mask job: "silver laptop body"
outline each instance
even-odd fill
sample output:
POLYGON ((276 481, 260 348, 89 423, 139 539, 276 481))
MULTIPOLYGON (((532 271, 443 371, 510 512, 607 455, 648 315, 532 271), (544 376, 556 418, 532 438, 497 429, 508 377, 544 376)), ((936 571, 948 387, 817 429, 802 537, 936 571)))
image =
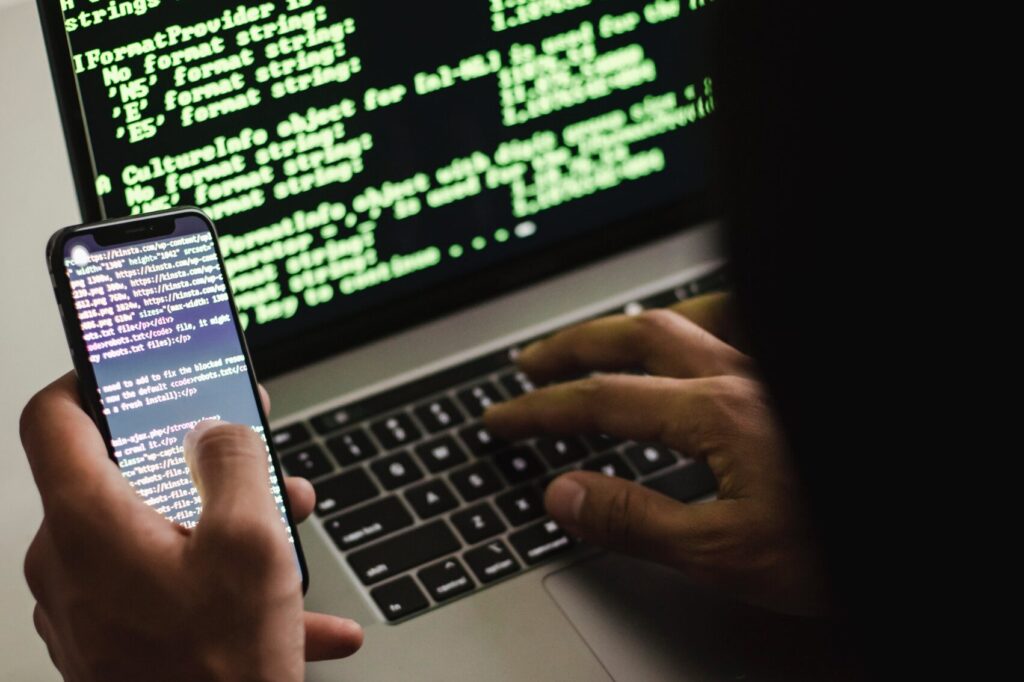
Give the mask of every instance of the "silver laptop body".
MULTIPOLYGON (((565 570, 582 561, 593 563, 598 553, 589 548, 576 548, 562 557, 392 626, 353 574, 322 525, 314 518, 300 529, 312 580, 307 600, 309 608, 353 617, 366 627, 365 648, 350 660, 309 665, 310 680, 366 679, 411 680, 630 680, 739 679, 701 661, 700 652, 686 652, 685 642, 675 642, 675 628, 658 632, 651 629, 684 617, 696 623, 708 621, 702 613, 685 613, 686 601, 673 605, 659 589, 676 579, 637 561, 605 565, 597 558, 596 571, 649 588, 647 603, 600 603, 605 596, 588 588, 588 576, 565 570), (625 609, 631 619, 619 620, 614 613, 625 609)), ((274 427, 286 425, 410 381, 596 314, 693 281, 722 264, 717 226, 708 224, 408 331, 273 380, 267 384, 274 401, 274 427)), ((742 661, 734 661, 736 674, 743 673, 742 661)))
MULTIPOLYGON (((501 580, 393 623, 361 584, 319 520, 313 518, 300 528, 311 578, 307 607, 357 619, 367 631, 363 649, 351 659, 308 665, 310 680, 614 680, 618 681, 835 679, 837 673, 833 633, 822 624, 774 615, 693 586, 670 569, 580 545, 532 568, 526 567, 501 580)), ((274 427, 285 426, 409 382, 609 310, 636 311, 637 303, 652 295, 683 288, 722 266, 721 228, 711 222, 393 336, 273 380, 268 385, 274 400, 274 427)), ((416 567, 405 573, 423 587, 416 567)), ((493 538, 507 542, 515 527, 493 538)), ((457 561, 464 548, 449 557, 457 561)))
MULTIPOLYGON (((764 614, 692 587, 671 570, 574 544, 541 516, 516 525, 506 513, 505 529, 481 539, 468 539, 453 518, 474 504, 502 508, 499 497, 518 485, 512 481, 471 500, 460 492, 454 508, 426 519, 408 502, 408 491, 426 481, 442 480, 453 485, 453 471, 446 469, 357 501, 333 509, 321 495, 317 514, 300 528, 311 579, 307 600, 309 608, 354 618, 366 628, 365 646, 351 659, 309 665, 310 680, 611 680, 622 681, 788 679, 817 669, 811 662, 817 635, 813 626, 764 614), (357 575, 353 558, 425 528, 440 529, 455 545, 398 569, 380 562, 357 575), (353 546, 343 552, 330 524, 373 505, 388 497, 409 522, 388 532, 358 527, 342 538, 353 546), (459 595, 438 597, 422 576, 423 569, 456 570, 461 566, 465 579, 441 585, 459 595), (401 582, 418 596, 414 609, 405 598, 381 596, 383 588, 401 582), (535 534, 551 533, 554 540, 525 551, 517 542, 527 530, 535 534), (469 563, 471 553, 482 561, 483 570, 469 563), (487 564, 488 551, 498 557, 487 564)), ((189 13, 189 40, 208 39, 206 32, 268 24, 247 39, 256 42, 269 32, 302 32, 311 41, 335 40, 334 53, 318 53, 317 60, 346 59, 319 69, 316 76, 347 84, 361 68, 343 42, 356 30, 351 49, 381 59, 374 46, 359 43, 358 22, 346 20, 327 26, 337 13, 371 11, 381 24, 402 13, 434 13, 406 23, 404 29, 418 36, 426 19, 462 21, 480 15, 487 30, 473 31, 473 53, 482 37, 507 36, 524 17, 548 32, 528 39, 562 58, 576 59, 595 45, 595 34, 608 43, 603 65, 627 94, 606 108, 619 108, 617 120, 608 119, 595 104, 584 127, 613 134, 630 119, 649 142, 656 126, 671 130, 690 130, 713 111, 711 83, 705 72, 681 75, 674 49, 701 51, 704 33, 690 34, 692 41, 656 39, 659 67, 671 84, 653 81, 653 60, 629 43, 631 32, 671 30, 670 21, 687 22, 706 13, 705 2, 604 3, 570 3, 540 20, 519 5, 546 5, 505 0, 475 0, 443 6, 411 4, 393 8, 367 4, 290 2, 286 11, 298 13, 290 19, 277 16, 283 9, 269 2, 251 8, 149 3, 146 17, 133 17, 140 4, 112 3, 110 9, 78 8, 75 2, 38 0, 83 215, 88 220, 145 208, 149 187, 119 188, 119 174, 99 175, 95 158, 108 165, 125 162, 121 155, 161 138, 187 102, 179 98, 171 109, 146 97, 173 73, 189 86, 190 70, 174 71, 174 60, 200 60, 202 45, 160 54, 161 41, 144 41, 160 24, 160 11, 189 13), (88 51, 90 35, 106 46, 124 49, 88 51), (142 69, 155 69, 151 80, 137 80, 142 69), (79 93, 82 87, 91 88, 85 105, 79 93), (627 92, 646 83, 652 86, 643 92, 627 92), (665 106, 680 107, 666 119, 665 106), (71 57, 76 40, 84 48, 71 57), (125 207, 116 203, 121 195, 128 197, 125 207)), ((407 325, 369 343, 274 377, 266 384, 273 398, 273 427, 282 432, 299 425, 310 436, 301 443, 279 443, 286 469, 310 444, 326 454, 331 441, 350 426, 371 431, 362 420, 327 430, 314 426, 326 415, 342 415, 347 406, 485 356, 508 355, 518 344, 593 316, 617 310, 633 313, 653 298, 663 302, 694 294, 693 285, 721 268, 724 262, 718 225, 680 223, 678 232, 634 245, 602 260, 567 267, 557 277, 545 279, 529 271, 529 261, 520 266, 520 278, 533 282, 415 325, 407 325)), ((511 43, 506 58, 521 61, 519 71, 499 75, 494 65, 505 58, 496 48, 458 62, 458 69, 432 64, 429 71, 410 76, 410 86, 422 90, 418 105, 463 86, 479 88, 481 83, 504 82, 502 96, 509 101, 503 126, 514 127, 517 115, 544 120, 515 89, 529 82, 531 51, 511 43)), ((630 194, 645 212, 699 194, 703 184, 695 162, 675 176, 673 164, 640 144, 634 181, 660 171, 657 198, 630 194)), ((258 108, 232 98, 222 121, 239 114, 240 125, 267 126, 288 119, 291 133, 310 122, 283 112, 269 113, 274 101, 267 94, 258 108)), ((317 486, 353 471, 385 488, 376 458, 341 467, 336 458, 323 458, 311 478, 317 486)), ((400 106, 398 89, 373 89, 373 111, 400 106)), ((469 132, 457 141, 479 145, 489 132, 469 116, 457 119, 469 132)), ((472 378, 499 385, 513 366, 508 363, 472 378)), ((536 217, 527 210, 525 220, 536 220, 541 230, 560 229, 551 212, 540 211, 536 217)), ((453 401, 471 382, 438 387, 433 394, 453 401)), ((206 129, 191 119, 182 144, 203 141, 206 129)), ((707 149, 699 144, 672 149, 688 162, 707 149)), ((315 82, 301 74, 294 79, 284 76, 274 85, 283 88, 315 82)), ((497 215, 493 206, 468 213, 467 224, 497 215)), ((604 220, 609 204, 597 204, 582 216, 604 220)), ((239 65, 218 56, 209 65, 241 73, 239 65)), ((246 128, 230 144, 252 144, 254 131, 246 128)), ((397 140, 409 140, 408 130, 397 127, 382 132, 397 140)), ((412 450, 439 434, 425 434, 401 446, 412 450)), ((232 224, 227 213, 228 234, 254 228, 254 223, 232 224)), ((488 230, 515 226, 504 217, 482 226, 488 230)), ((132 173, 144 186, 150 166, 141 164, 132 173)), ((289 69, 313 68, 303 61, 284 57, 289 69)), ((412 415, 417 402, 385 410, 412 415)), ((680 471, 691 463, 673 458, 667 472, 680 471)), ((502 142, 519 131, 502 129, 500 139, 485 139, 486 144, 502 142)), ((477 248, 470 235, 460 235, 467 254, 477 248)), ((385 167, 400 166, 408 159, 388 157, 385 167)), ((202 203, 185 192, 178 203, 202 203)), ((264 226, 282 217, 259 214, 264 226)), ((327 108, 320 115, 341 115, 342 109, 327 108)), ((443 119, 462 113, 449 106, 443 119)), ((173 40, 185 39, 175 23, 173 40)), ((567 138, 571 125, 556 124, 567 138)), ((203 44, 216 53, 216 39, 203 44)), ((473 191, 454 183, 448 190, 473 191)), ((597 224, 591 238, 601 240, 597 224)), ((289 51, 287 40, 275 49, 289 51)), ((268 211, 286 210, 271 203, 268 211)), ((502 235, 498 242, 509 240, 508 229, 502 235)), ((516 199, 529 206, 529 196, 516 199)), ((235 87, 226 79, 222 88, 235 87)), ((168 23, 182 18, 168 15, 168 23)))

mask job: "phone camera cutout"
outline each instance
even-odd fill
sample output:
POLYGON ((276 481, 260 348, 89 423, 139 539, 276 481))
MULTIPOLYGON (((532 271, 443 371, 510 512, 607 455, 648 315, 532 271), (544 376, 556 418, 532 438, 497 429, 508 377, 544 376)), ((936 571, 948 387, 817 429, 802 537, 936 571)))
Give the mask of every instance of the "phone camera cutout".
POLYGON ((83 267, 89 264, 90 260, 90 252, 85 246, 77 245, 71 249, 71 260, 76 266, 83 267))

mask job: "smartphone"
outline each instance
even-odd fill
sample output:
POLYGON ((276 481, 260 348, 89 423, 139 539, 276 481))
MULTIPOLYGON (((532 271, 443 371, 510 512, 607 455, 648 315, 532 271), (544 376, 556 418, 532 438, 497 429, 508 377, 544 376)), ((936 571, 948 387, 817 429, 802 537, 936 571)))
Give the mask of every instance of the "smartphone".
POLYGON ((261 435, 267 447, 271 489, 293 548, 304 591, 308 588, 308 572, 297 533, 239 317, 232 298, 212 221, 198 209, 187 208, 61 229, 47 245, 47 264, 79 382, 83 404, 104 436, 112 460, 146 503, 170 520, 187 528, 197 525, 202 506, 183 456, 183 438, 198 422, 213 419, 248 425, 261 435))

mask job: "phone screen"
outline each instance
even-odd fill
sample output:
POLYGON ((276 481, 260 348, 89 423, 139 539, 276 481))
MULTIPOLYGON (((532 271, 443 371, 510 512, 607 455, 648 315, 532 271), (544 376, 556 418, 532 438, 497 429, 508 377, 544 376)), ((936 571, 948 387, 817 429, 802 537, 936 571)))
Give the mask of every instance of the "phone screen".
MULTIPOLYGON (((202 504, 183 457, 183 437, 201 420, 216 419, 250 426, 266 440, 265 429, 241 337, 234 315, 210 225, 198 215, 184 214, 174 220, 174 229, 160 237, 104 246, 103 227, 66 238, 62 253, 77 317, 99 394, 98 398, 109 429, 114 455, 123 475, 148 504, 170 520, 187 528, 198 524, 202 504)), ((293 545, 295 541, 288 519, 279 478, 268 449, 271 488, 293 545)))

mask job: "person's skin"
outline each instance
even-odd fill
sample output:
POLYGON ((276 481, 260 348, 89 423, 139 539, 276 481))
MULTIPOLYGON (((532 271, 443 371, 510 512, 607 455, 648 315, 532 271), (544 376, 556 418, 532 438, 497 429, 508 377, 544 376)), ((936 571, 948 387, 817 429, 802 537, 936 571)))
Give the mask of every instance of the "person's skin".
MULTIPOLYGON (((45 518, 24 562, 29 586, 39 603, 34 619, 55 663, 68 680, 302 680, 303 661, 347 656, 360 647, 363 632, 354 622, 304 611, 290 548, 269 494, 264 446, 248 427, 205 424, 189 440, 185 451, 204 502, 203 517, 192 532, 172 525, 143 503, 110 461, 99 432, 79 406, 74 377, 68 374, 33 398, 22 417, 22 437, 43 502, 45 518)), ((719 481, 717 501, 685 505, 629 482, 589 472, 568 473, 550 484, 545 499, 550 515, 587 542, 673 565, 692 580, 754 603, 791 613, 818 613, 827 609, 826 591, 784 444, 750 358, 731 345, 727 296, 715 295, 686 301, 672 310, 608 318, 573 327, 523 351, 518 362, 539 383, 588 373, 643 368, 652 376, 606 374, 547 387, 492 408, 486 415, 488 428, 507 438, 592 432, 664 444, 690 457, 706 459, 719 481)), ((305 480, 287 480, 294 516, 304 519, 314 507, 313 490, 305 480)))
MULTIPOLYGON (((36 601, 34 623, 65 681, 235 680, 288 682, 304 679, 304 661, 341 658, 359 649, 363 635, 359 624, 341 618, 304 611, 301 587, 291 546, 270 492, 266 454, 262 440, 250 428, 213 422, 202 423, 186 439, 186 457, 204 504, 199 524, 189 531, 164 519, 135 493, 109 457, 101 435, 78 401, 75 377, 69 373, 36 395, 22 413, 21 436, 43 502, 44 520, 25 557, 25 576, 36 601)), ((314 491, 308 482, 290 477, 286 482, 295 520, 305 519, 314 507, 314 491)))
POLYGON ((684 504, 632 482, 582 470, 561 476, 549 485, 544 501, 551 516, 570 533, 590 543, 667 564, 699 584, 714 587, 745 601, 792 614, 821 614, 829 609, 824 575, 802 506, 799 487, 782 437, 751 358, 736 349, 728 295, 718 294, 691 299, 670 309, 601 319, 570 328, 525 349, 517 362, 538 385, 601 371, 605 373, 546 387, 491 408, 485 416, 487 427, 496 435, 510 440, 546 434, 560 436, 584 433, 603 433, 623 439, 662 443, 688 457, 706 460, 718 482, 718 500, 700 504, 684 504), (640 368, 650 376, 607 373, 640 368))

